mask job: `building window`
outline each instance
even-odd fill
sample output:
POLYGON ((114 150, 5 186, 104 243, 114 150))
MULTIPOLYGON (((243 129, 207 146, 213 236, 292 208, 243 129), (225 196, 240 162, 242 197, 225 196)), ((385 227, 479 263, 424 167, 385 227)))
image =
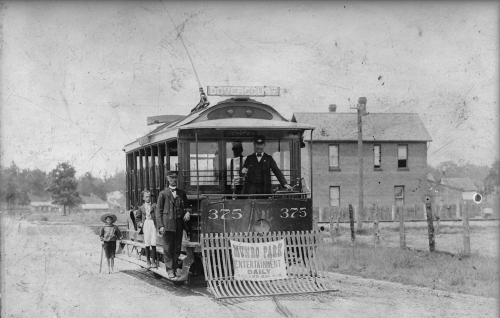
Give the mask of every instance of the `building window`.
POLYGON ((374 168, 379 169, 381 168, 381 145, 374 145, 374 168))
POLYGON ((330 189, 330 206, 340 207, 340 187, 338 186, 331 186, 330 189))
POLYGON ((404 186, 395 186, 394 189, 395 205, 398 207, 400 207, 404 205, 404 186))
POLYGON ((407 159, 408 159, 407 152, 408 146, 406 145, 398 145, 398 168, 408 168, 407 159))
POLYGON ((339 167, 339 154, 338 149, 339 151, 339 145, 329 145, 329 168, 332 169, 338 169, 339 167))

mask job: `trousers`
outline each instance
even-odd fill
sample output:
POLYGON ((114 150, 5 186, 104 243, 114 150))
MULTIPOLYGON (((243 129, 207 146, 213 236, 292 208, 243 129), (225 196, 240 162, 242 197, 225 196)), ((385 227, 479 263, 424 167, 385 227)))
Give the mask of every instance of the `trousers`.
POLYGON ((181 251, 181 247, 183 234, 183 226, 184 222, 182 218, 176 218, 175 221, 176 227, 176 231, 165 231, 162 237, 163 239, 164 261, 165 266, 167 272, 171 272, 175 273, 177 266, 177 262, 181 251))

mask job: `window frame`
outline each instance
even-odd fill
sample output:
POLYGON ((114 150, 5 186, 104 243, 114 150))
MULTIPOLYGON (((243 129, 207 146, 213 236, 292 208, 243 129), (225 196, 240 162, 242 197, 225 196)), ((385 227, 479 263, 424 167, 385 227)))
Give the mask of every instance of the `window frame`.
POLYGON ((332 207, 340 207, 340 186, 329 186, 329 206, 332 207), (338 190, 338 195, 337 202, 338 200, 338 205, 332 205, 332 190, 333 188, 337 188, 338 190))
POLYGON ((401 171, 409 170, 409 162, 408 144, 398 144, 397 147, 397 169, 401 171), (400 159, 399 152, 400 147, 406 147, 406 154, 405 165, 404 167, 400 167, 400 161, 402 161, 402 159, 400 159))
POLYGON ((339 144, 328 144, 328 167, 330 171, 340 171, 340 157, 339 153, 340 148, 339 144), (331 160, 332 156, 331 155, 331 151, 332 147, 336 147, 337 151, 337 155, 336 158, 337 164, 336 166, 332 166, 331 164, 331 160))
POLYGON ((383 170, 382 169, 382 165, 381 158, 382 158, 381 151, 381 144, 374 144, 373 147, 373 155, 374 163, 373 161, 374 166, 374 170, 379 171, 383 170), (379 164, 378 166, 375 164, 375 160, 377 156, 375 150, 377 146, 378 148, 378 159, 379 164))
POLYGON ((396 206, 404 206, 405 196, 405 186, 403 185, 395 185, 394 188, 394 201, 396 206), (402 188, 402 196, 400 197, 396 197, 396 188, 402 188), (398 201, 396 200, 401 199, 402 204, 400 205, 397 204, 398 201))

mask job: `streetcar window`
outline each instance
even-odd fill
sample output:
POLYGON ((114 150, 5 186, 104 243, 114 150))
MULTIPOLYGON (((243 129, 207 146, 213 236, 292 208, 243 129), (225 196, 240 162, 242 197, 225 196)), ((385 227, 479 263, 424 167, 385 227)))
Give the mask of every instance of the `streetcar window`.
POLYGON ((199 185, 219 185, 219 150, 217 142, 198 142, 198 153, 196 150, 196 142, 190 142, 190 169, 189 173, 190 177, 189 179, 191 185, 197 185, 199 180, 199 185), (199 165, 198 171, 199 175, 197 177, 197 161, 199 165))
MULTIPOLYGON (((291 173, 290 166, 290 143, 286 141, 267 141, 264 151, 268 154, 271 155, 276 162, 278 167, 279 167, 288 183, 290 183, 290 177, 291 173)), ((275 184, 278 185, 279 183, 278 179, 272 174, 271 180, 273 185, 275 184)))
MULTIPOLYGON (((255 150, 254 149, 253 141, 242 142, 237 140, 235 141, 230 141, 226 142, 226 152, 227 156, 226 161, 226 184, 230 185, 234 178, 240 176, 240 170, 247 156, 253 154, 255 150), (240 143, 244 151, 241 152, 241 148, 237 149, 240 143), (231 166, 233 170, 231 174, 231 166)), ((271 155, 282 172, 288 183, 290 183, 290 177, 291 173, 290 168, 290 143, 287 141, 267 141, 264 149, 265 153, 271 155)), ((278 180, 272 173, 271 179, 272 185, 280 185, 278 180)), ((235 184, 242 184, 241 180, 235 184)))
MULTIPOLYGON (((233 141, 226 141, 226 152, 227 156, 226 161, 226 184, 230 185, 235 177, 236 178, 241 177, 241 170, 246 159, 246 157, 254 152, 253 142, 249 141, 247 142, 243 142, 240 140, 233 141)), ((242 179, 237 179, 236 182, 237 185, 243 185, 242 179)))
POLYGON ((168 163, 165 170, 178 171, 178 165, 179 167, 178 158, 178 151, 177 146, 178 148, 177 142, 171 142, 167 145, 169 150, 168 155, 168 163))

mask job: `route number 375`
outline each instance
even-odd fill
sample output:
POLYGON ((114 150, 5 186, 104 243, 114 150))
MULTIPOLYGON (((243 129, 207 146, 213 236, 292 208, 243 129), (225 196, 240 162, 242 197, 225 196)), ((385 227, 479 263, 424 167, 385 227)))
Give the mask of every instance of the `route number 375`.
POLYGON ((307 216, 307 212, 305 207, 301 207, 303 208, 289 208, 291 209, 286 208, 282 208, 281 211, 280 217, 283 218, 296 218, 297 213, 298 213, 298 217, 305 217, 307 216))

